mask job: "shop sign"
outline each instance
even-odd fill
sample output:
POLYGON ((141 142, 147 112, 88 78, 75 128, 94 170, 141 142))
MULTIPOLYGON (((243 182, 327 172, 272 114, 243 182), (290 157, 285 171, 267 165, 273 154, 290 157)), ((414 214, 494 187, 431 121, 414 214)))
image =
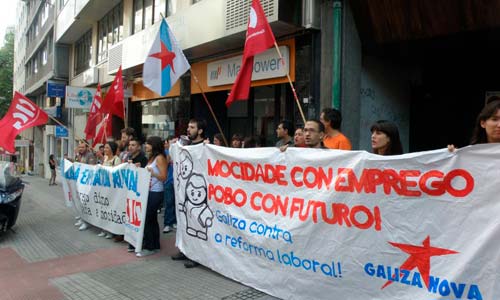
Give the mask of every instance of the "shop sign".
MULTIPOLYGON (((283 61, 279 56, 275 48, 271 48, 264 52, 254 57, 254 63, 253 67, 252 80, 260 80, 272 78, 282 77, 287 75, 289 68, 289 46, 280 46, 279 48, 283 57, 283 61)), ((207 64, 207 86, 217 86, 235 83, 234 82, 241 66, 242 55, 216 61, 207 64)))
POLYGON ((58 137, 68 137, 68 132, 67 128, 59 125, 55 127, 55 136, 58 137))
POLYGON ((91 105, 94 96, 96 92, 96 88, 78 87, 66 86, 66 95, 65 102, 66 108, 74 108, 89 109, 91 105))
POLYGON ((66 85, 62 83, 58 83, 49 81, 47 83, 47 96, 50 97, 61 97, 59 98, 65 97, 65 91, 66 85))
POLYGON ((29 147, 30 145, 30 140, 20 139, 19 140, 15 140, 15 147, 29 147))

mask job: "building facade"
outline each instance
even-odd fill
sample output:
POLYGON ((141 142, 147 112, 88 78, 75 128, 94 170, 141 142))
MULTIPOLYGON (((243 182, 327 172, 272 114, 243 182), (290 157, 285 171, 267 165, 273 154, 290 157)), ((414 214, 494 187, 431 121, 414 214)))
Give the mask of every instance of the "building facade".
POLYGON ((120 127, 131 126, 143 137, 150 135, 168 136, 184 134, 190 117, 199 117, 208 120, 208 137, 219 132, 205 102, 205 97, 212 107, 227 139, 236 133, 246 136, 256 136, 263 145, 274 145, 275 129, 281 119, 290 119, 296 126, 303 123, 297 105, 304 110, 306 118, 318 118, 322 108, 331 107, 339 108, 343 115, 342 131, 350 138, 354 149, 370 151, 370 124, 382 118, 398 124, 405 152, 440 148, 451 143, 460 146, 467 145, 476 116, 488 96, 500 94, 500 87, 496 75, 497 54, 500 49, 500 22, 495 13, 500 6, 500 0, 495 0, 488 4, 467 0, 458 6, 454 1, 441 2, 392 0, 379 4, 375 1, 349 0, 260 0, 277 41, 283 59, 272 49, 256 57, 249 100, 237 102, 227 109, 225 102, 239 67, 244 44, 250 1, 232 0, 23 0, 19 5, 20 22, 16 26, 15 89, 27 95, 70 129, 66 137, 60 137, 55 122, 23 132, 18 149, 25 167, 37 173, 47 173, 47 159, 50 154, 73 156, 74 140, 83 137, 92 92, 100 82, 104 95, 119 67, 123 69, 127 113, 124 121, 114 119, 114 136, 118 138, 120 127), (168 95, 160 97, 142 85, 142 66, 164 15, 192 67, 177 83, 168 95), (86 105, 74 106, 68 96, 68 87, 86 105), (286 73, 290 76, 297 92, 298 102, 294 99, 286 73), (64 97, 53 91, 59 84, 67 87, 64 97))

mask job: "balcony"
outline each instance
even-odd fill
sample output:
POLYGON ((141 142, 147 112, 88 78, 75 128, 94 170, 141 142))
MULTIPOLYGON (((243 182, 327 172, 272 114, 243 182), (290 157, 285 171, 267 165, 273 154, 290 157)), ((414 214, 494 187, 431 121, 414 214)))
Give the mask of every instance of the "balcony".
POLYGON ((54 56, 52 51, 52 54, 48 56, 46 65, 39 64, 38 71, 36 74, 32 74, 31 76, 27 76, 26 83, 26 89, 25 93, 28 95, 31 94, 41 88, 45 88, 45 82, 52 77, 54 73, 53 69, 54 65, 54 56))
POLYGON ((36 0, 31 2, 31 6, 30 9, 29 14, 27 17, 27 27, 29 27, 33 21, 34 17, 35 17, 39 9, 42 2, 41 0, 36 0))
POLYGON ((89 0, 69 0, 59 13, 56 22, 56 28, 55 41, 58 43, 71 44, 78 40, 81 36, 91 28, 93 24, 102 18, 108 11, 122 1, 119 0, 93 1, 89 0))
POLYGON ((47 34, 52 34, 52 30, 54 23, 54 9, 53 7, 49 10, 49 14, 47 19, 44 25, 40 28, 39 33, 34 39, 30 41, 27 47, 26 52, 27 56, 26 57, 26 61, 28 61, 33 55, 40 46, 45 40, 47 36, 47 34))

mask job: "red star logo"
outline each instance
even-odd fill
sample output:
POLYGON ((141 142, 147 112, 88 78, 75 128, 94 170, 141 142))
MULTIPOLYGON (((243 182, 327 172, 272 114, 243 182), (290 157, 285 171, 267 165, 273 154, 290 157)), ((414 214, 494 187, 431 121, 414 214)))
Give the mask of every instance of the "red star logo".
POLYGON ((173 72, 175 73, 173 62, 176 56, 174 52, 170 52, 163 42, 160 41, 161 47, 161 51, 150 55, 150 57, 153 57, 161 60, 162 70, 166 68, 169 64, 171 67, 173 72))
MULTIPOLYGON (((409 271, 415 268, 417 268, 421 275, 425 283, 427 288, 429 287, 430 269, 430 260, 431 256, 440 256, 449 254, 453 254, 460 253, 455 251, 447 249, 442 248, 430 247, 430 238, 428 235, 427 238, 422 242, 422 246, 389 242, 393 246, 398 248, 410 255, 406 261, 400 266, 400 269, 409 271)), ((380 288, 383 289, 394 281, 388 281, 380 288)))

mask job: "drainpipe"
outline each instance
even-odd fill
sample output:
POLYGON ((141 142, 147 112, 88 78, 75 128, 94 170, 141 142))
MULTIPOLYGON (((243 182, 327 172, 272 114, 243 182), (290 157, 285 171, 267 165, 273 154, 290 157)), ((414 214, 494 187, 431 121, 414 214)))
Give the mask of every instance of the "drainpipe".
POLYGON ((341 69, 342 47, 341 48, 342 41, 342 1, 334 1, 333 4, 333 66, 332 99, 332 107, 340 110, 341 84, 341 69))

